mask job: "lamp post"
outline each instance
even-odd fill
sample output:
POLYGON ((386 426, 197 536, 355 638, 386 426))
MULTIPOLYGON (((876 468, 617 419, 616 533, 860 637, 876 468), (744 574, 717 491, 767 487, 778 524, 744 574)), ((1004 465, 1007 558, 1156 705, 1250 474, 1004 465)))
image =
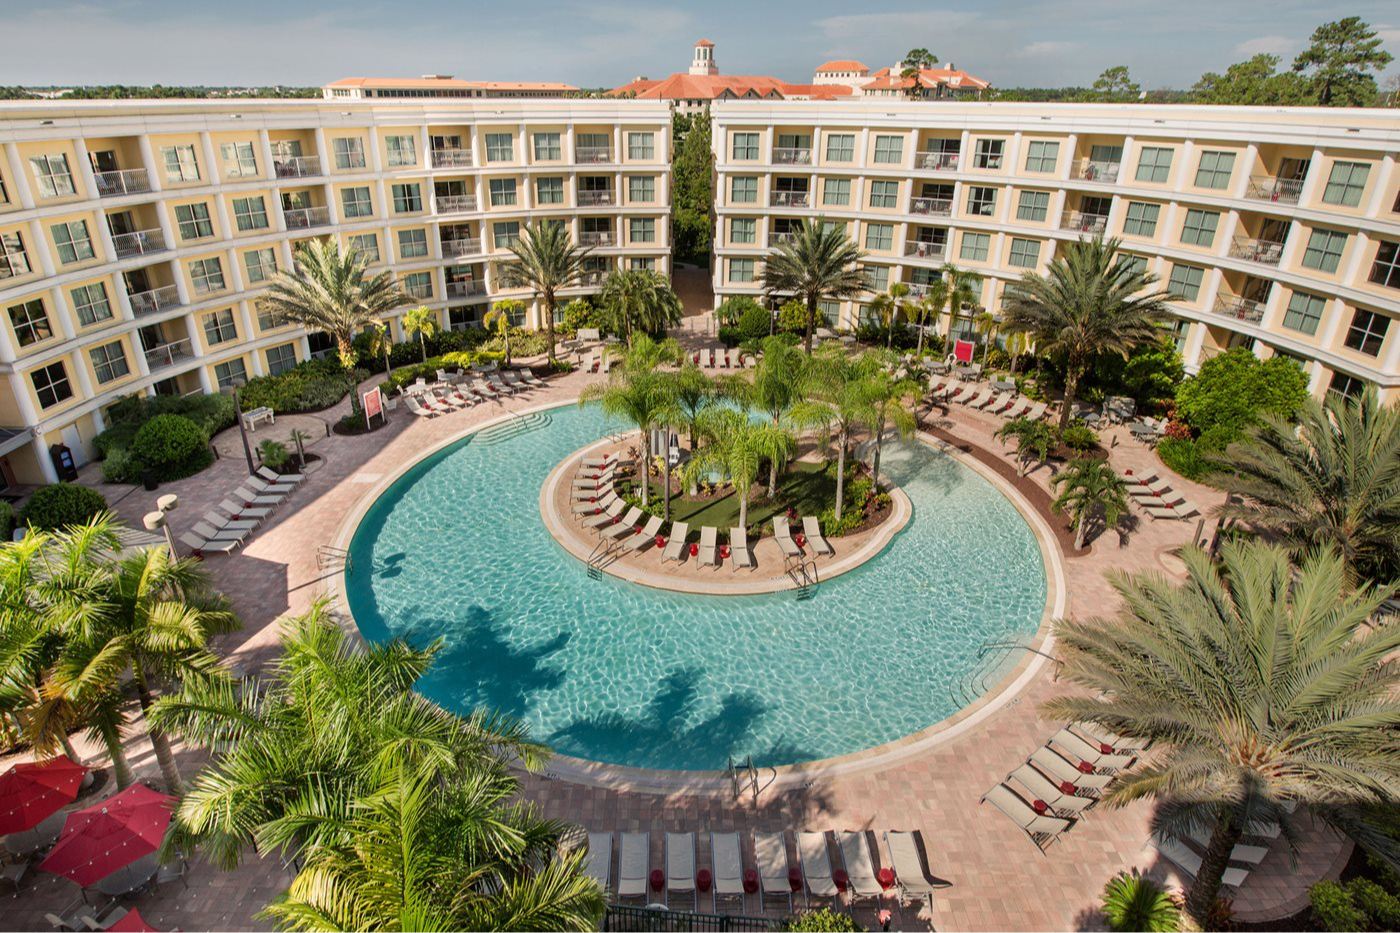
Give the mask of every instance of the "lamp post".
POLYGON ((255 475, 256 471, 247 432, 246 425, 243 418, 239 401, 238 389, 246 384, 243 379, 234 379, 228 387, 222 388, 220 392, 231 392, 235 407, 235 413, 247 465, 249 476, 255 475))
POLYGON ((170 494, 161 497, 157 501, 157 510, 146 513, 143 517, 143 526, 150 531, 163 530, 168 544, 171 561, 175 560, 177 556, 175 544, 167 515, 178 508, 179 502, 178 495, 170 494))

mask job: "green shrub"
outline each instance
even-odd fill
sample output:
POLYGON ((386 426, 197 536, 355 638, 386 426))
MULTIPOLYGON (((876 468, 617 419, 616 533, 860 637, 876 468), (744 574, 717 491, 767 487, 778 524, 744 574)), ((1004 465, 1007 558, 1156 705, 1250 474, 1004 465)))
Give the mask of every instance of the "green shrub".
POLYGON ((1107 883, 1101 896, 1101 907, 1111 931, 1141 931, 1145 933, 1170 933, 1179 929, 1180 913, 1178 906, 1157 882, 1135 873, 1120 872, 1107 883))
POLYGON ((1287 357, 1277 356, 1262 362, 1247 348, 1237 348, 1206 360, 1196 375, 1182 383, 1176 394, 1176 415, 1199 434, 1219 425, 1241 431, 1257 422, 1261 415, 1270 414, 1292 419, 1308 395, 1308 376, 1297 363, 1287 357))
POLYGON ((737 327, 725 325, 718 328, 717 335, 722 344, 729 348, 737 347, 743 339, 737 327))
POLYGON ((863 508, 865 501, 872 494, 873 482, 869 476, 847 481, 845 491, 846 507, 858 509, 863 508))
POLYGON ((1182 477, 1193 480, 1200 480, 1214 468, 1203 456, 1203 452, 1196 441, 1172 438, 1164 438, 1157 444, 1156 453, 1163 463, 1182 477))
MULTIPOLYGON (((733 326, 737 325, 744 314, 752 309, 757 309, 766 313, 760 304, 753 298, 749 296, 735 296, 726 300, 715 309, 715 316, 721 324, 733 326)), ((768 328, 765 320, 765 333, 768 328)))
POLYGON ((1400 899, 1372 880, 1359 876, 1347 883, 1346 889, 1351 898, 1353 904, 1370 919, 1370 928, 1380 930, 1400 930, 1400 899))
POLYGON ((213 459, 208 436, 194 421, 182 415, 164 414, 151 419, 138 431, 129 448, 130 455, 140 470, 150 469, 158 481, 171 481, 192 475, 207 467, 213 459))
POLYGON ((80 484, 61 482, 40 488, 30 497, 21 514, 21 523, 40 530, 56 530, 66 526, 82 524, 107 509, 107 503, 104 496, 96 490, 80 484))
POLYGON ((835 512, 834 507, 823 510, 819 516, 819 523, 824 536, 831 537, 838 537, 853 531, 859 526, 864 519, 863 511, 859 508, 847 507, 843 512, 840 523, 835 520, 835 512))
POLYGON ((1321 881, 1309 888, 1309 896, 1314 910, 1324 929, 1338 933, 1368 929, 1368 918, 1354 903, 1349 893, 1334 881, 1321 881))
POLYGON ((7 502, 0 502, 0 541, 9 541, 12 539, 14 530, 16 526, 16 517, 13 507, 7 502))
POLYGON ((563 339, 574 339, 579 328, 592 328, 602 330, 606 325, 606 316, 600 309, 596 308, 585 298, 571 300, 562 310, 562 321, 556 325, 556 333, 563 339))
POLYGON ((910 330, 901 322, 894 325, 892 335, 890 329, 879 323, 872 322, 859 325, 854 333, 856 338, 860 343, 883 347, 888 343, 893 348, 903 350, 913 350, 917 345, 917 334, 910 330))
MULTIPOLYGON (((1368 851, 1365 855, 1366 869, 1370 876, 1379 883, 1391 894, 1400 897, 1400 873, 1390 863, 1368 851)), ((1386 832, 1394 832, 1389 828, 1386 832)))
POLYGON ((101 458, 104 480, 114 483, 136 483, 139 479, 139 465, 128 449, 145 422, 159 415, 181 415, 194 421, 209 438, 236 423, 233 399, 228 394, 176 396, 161 395, 152 397, 127 396, 114 403, 107 411, 109 427, 93 440, 101 458))
POLYGON ((771 317, 770 312, 753 302, 749 307, 745 308, 737 323, 737 327, 741 341, 758 339, 769 334, 771 326, 771 317))
MULTIPOLYGON (((457 330, 440 329, 424 339, 428 357, 471 349, 483 344, 490 335, 481 327, 468 327, 457 330)), ((356 357, 356 367, 370 372, 384 372, 383 351, 371 352, 374 340, 371 334, 360 334, 352 343, 356 357)), ((412 339, 393 344, 390 349, 390 361, 393 368, 422 362, 423 349, 416 334, 412 339)), ((339 368, 338 360, 330 359, 334 363, 339 368)))
MULTIPOLYGON (((805 303, 795 299, 783 304, 779 309, 777 321, 777 329, 789 333, 805 334, 807 323, 807 309, 805 303)), ((820 318, 817 323, 820 327, 820 318)))
POLYGON ((127 446, 111 449, 101 463, 103 477, 106 482, 118 484, 134 484, 139 481, 139 466, 127 446))
POLYGON ((258 453, 262 463, 276 471, 290 460, 290 454, 286 446, 279 442, 271 440, 264 440, 258 447, 258 453))
POLYGON ((1079 424, 1070 424, 1060 432, 1060 441, 1072 450, 1079 451, 1090 451, 1099 446, 1100 436, 1092 429, 1085 425, 1079 424))
POLYGON ((859 925, 851 914, 835 911, 830 908, 823 908, 819 910, 812 910, 801 912, 787 919, 782 928, 788 931, 812 931, 812 933, 863 933, 866 928, 859 925))
POLYGON ((430 358, 426 362, 418 363, 398 369, 379 386, 386 395, 398 391, 404 386, 413 384, 419 377, 431 382, 436 380, 437 370, 454 371, 462 371, 472 366, 490 362, 502 363, 504 359, 504 352, 470 350, 448 353, 430 358))
POLYGON ((336 404, 346 397, 360 381, 368 377, 368 372, 360 369, 348 375, 335 358, 306 361, 275 375, 253 377, 239 392, 239 401, 244 412, 264 406, 279 414, 324 410, 336 404))
POLYGON ((547 362, 549 371, 554 374, 564 374, 573 372, 577 368, 574 362, 570 360, 559 357, 547 362))

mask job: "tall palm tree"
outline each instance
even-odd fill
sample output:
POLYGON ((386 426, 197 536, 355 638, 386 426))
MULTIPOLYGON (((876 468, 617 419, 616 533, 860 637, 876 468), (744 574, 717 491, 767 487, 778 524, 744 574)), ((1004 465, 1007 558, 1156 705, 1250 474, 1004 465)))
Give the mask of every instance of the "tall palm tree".
POLYGON ((555 357, 555 330, 554 317, 558 291, 581 284, 584 272, 584 260, 592 250, 575 245, 562 221, 548 220, 532 225, 527 225, 519 238, 510 248, 516 258, 501 266, 501 284, 508 288, 523 288, 531 291, 542 301, 548 345, 548 357, 552 362, 555 357))
POLYGON ((1400 798, 1400 774, 1394 750, 1394 730, 1400 726, 1400 668, 1386 659, 1400 649, 1400 626, 1372 628, 1365 624, 1386 594, 1368 587, 1347 593, 1341 557, 1329 549, 1316 551, 1295 570, 1285 549, 1250 541, 1225 544, 1219 566, 1200 548, 1183 550, 1188 579, 1178 585, 1155 573, 1112 578, 1124 606, 1116 619, 1057 620, 1056 631, 1065 677, 1094 694, 1056 698, 1044 707, 1052 718, 1097 723, 1125 736, 1154 741, 1152 753, 1118 776, 1103 796, 1110 807, 1154 797, 1153 830, 1176 839, 1204 831, 1210 838, 1183 907, 1189 925, 1200 930, 1216 897, 1232 848, 1249 826, 1276 823, 1293 845, 1292 805, 1303 804, 1316 818, 1394 859, 1396 840, 1373 830, 1359 815, 1359 807, 1400 798))
POLYGON ((953 263, 945 263, 941 270, 940 281, 941 286, 936 293, 943 300, 934 319, 940 318, 945 307, 949 317, 947 332, 948 342, 948 350, 951 350, 951 343, 964 307, 977 307, 980 297, 981 276, 972 271, 960 269, 953 263))
MULTIPOLYGON (((687 354, 682 353, 681 369, 667 373, 664 377, 669 384, 666 409, 661 416, 663 423, 674 425, 688 433, 690 450, 694 452, 697 448, 700 421, 704 414, 715 406, 722 398, 722 385, 699 368, 687 354)), ((667 509, 666 516, 669 521, 669 452, 667 458, 667 509)), ((696 494, 696 486, 690 486, 690 495, 696 494)))
POLYGON ((1129 507, 1126 482, 1102 459, 1080 458, 1075 460, 1053 478, 1050 483, 1059 493, 1051 506, 1057 514, 1067 510, 1071 519, 1071 526, 1077 530, 1074 548, 1079 551, 1084 547, 1089 519, 1096 512, 1102 512, 1104 528, 1113 528, 1129 507))
POLYGON ((434 335, 439 328, 436 312, 424 306, 420 306, 405 313, 402 319, 402 325, 406 333, 410 336, 415 335, 419 336, 422 361, 427 362, 426 337, 434 335))
POLYGON ((515 299, 505 299, 495 303, 491 309, 483 316, 483 324, 486 330, 493 333, 502 341, 504 353, 504 366, 510 367, 512 358, 511 333, 514 327, 512 318, 523 313, 524 309, 523 303, 515 299))
POLYGON ((842 347, 831 345, 821 347, 813 356, 807 375, 807 398, 794 403, 789 413, 790 422, 799 427, 817 427, 829 438, 835 440, 837 448, 837 484, 834 511, 836 521, 840 521, 844 507, 845 466, 852 436, 866 415, 867 395, 878 364, 875 354, 864 354, 853 359, 847 356, 842 347))
POLYGON ((1309 398, 1302 408, 1298 425, 1270 416, 1215 464, 1222 470, 1210 479, 1233 494, 1215 513, 1279 535, 1297 553, 1319 545, 1333 545, 1346 562, 1350 579, 1391 580, 1400 574, 1400 406, 1380 407, 1374 390, 1352 400, 1332 394, 1324 404, 1309 398))
POLYGON ((613 330, 622 332, 628 345, 632 344, 634 334, 662 335, 666 329, 679 324, 683 313, 681 302, 666 276, 653 270, 632 270, 612 270, 605 279, 600 297, 600 302, 613 330))
POLYGON ((661 423, 664 416, 672 407, 671 381, 657 368, 665 363, 677 361, 680 351, 675 341, 653 341, 648 335, 640 334, 626 353, 622 365, 611 371, 608 381, 590 383, 579 396, 579 406, 595 402, 611 417, 622 419, 638 429, 643 456, 637 467, 637 476, 643 507, 649 505, 649 470, 652 459, 651 429, 661 423))
POLYGON ((1063 353, 1066 358, 1065 394, 1059 423, 1062 429, 1068 424, 1079 381, 1094 357, 1100 353, 1118 353, 1126 359, 1134 348, 1161 340, 1162 326, 1170 317, 1167 291, 1145 292, 1158 278, 1121 259, 1119 240, 1097 238, 1069 242, 1063 255, 1055 259, 1044 276, 1029 271, 1005 293, 1003 301, 1005 317, 1004 331, 1025 333, 1035 338, 1042 353, 1063 353))
POLYGON ((976 315, 974 322, 975 329, 982 339, 983 347, 983 363, 985 367, 1000 322, 995 314, 991 312, 985 311, 976 315))
POLYGON ((909 286, 902 282, 895 282, 890 285, 887 291, 877 295, 870 303, 870 310, 878 316, 887 332, 887 350, 892 346, 892 334, 901 314, 906 312, 906 298, 910 292, 909 286))
POLYGON ((686 463, 684 475, 688 483, 696 483, 701 477, 717 471, 727 475, 733 483, 740 502, 739 525, 746 528, 752 484, 756 481, 762 460, 777 462, 789 458, 795 447, 791 434, 777 424, 750 420, 744 413, 726 408, 711 410, 703 417, 701 431, 707 442, 686 463))
POLYGON ((881 364, 874 368, 860 391, 859 420, 871 432, 874 442, 874 453, 872 463, 872 480, 874 488, 878 489, 884 436, 892 428, 902 437, 909 437, 917 429, 917 419, 912 407, 913 402, 921 393, 922 387, 912 380, 896 378, 891 374, 896 362, 889 353, 878 357, 881 364))
POLYGON ((800 221, 793 237, 779 243, 766 259, 761 279, 765 294, 770 298, 794 296, 805 304, 807 310, 804 349, 810 355, 818 306, 823 301, 850 298, 868 289, 865 277, 857 265, 864 255, 848 237, 842 224, 828 225, 823 217, 800 221))
MULTIPOLYGON (((802 399, 807 382, 804 375, 811 356, 788 343, 782 336, 769 336, 760 342, 761 353, 748 381, 739 376, 727 383, 731 390, 745 406, 762 411, 768 415, 773 425, 778 426, 787 410, 802 399)), ((774 459, 771 463, 768 491, 770 497, 776 494, 777 477, 784 464, 774 459)))
POLYGON ((996 431, 994 438, 1004 442, 1013 438, 1017 444, 1017 452, 1018 476, 1026 476, 1031 462, 1043 462, 1048 459, 1050 449, 1053 445, 1055 437, 1054 431, 1048 423, 1037 419, 1018 418, 1008 422, 996 431))

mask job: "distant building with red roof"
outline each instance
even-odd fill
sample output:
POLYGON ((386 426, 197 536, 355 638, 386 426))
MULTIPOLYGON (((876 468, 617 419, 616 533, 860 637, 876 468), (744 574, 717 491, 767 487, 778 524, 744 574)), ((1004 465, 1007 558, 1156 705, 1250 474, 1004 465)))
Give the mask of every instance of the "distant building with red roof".
POLYGON ((860 88, 861 97, 915 97, 927 99, 977 99, 992 86, 989 82, 958 69, 951 63, 944 67, 921 69, 917 79, 919 91, 911 94, 916 79, 912 77, 903 77, 903 63, 897 63, 891 68, 883 68, 873 73, 860 88))
POLYGON ((357 77, 344 78, 323 86, 323 97, 329 99, 453 98, 525 98, 560 97, 581 90, 575 86, 560 82, 459 81, 450 75, 424 75, 420 78, 379 78, 357 77))

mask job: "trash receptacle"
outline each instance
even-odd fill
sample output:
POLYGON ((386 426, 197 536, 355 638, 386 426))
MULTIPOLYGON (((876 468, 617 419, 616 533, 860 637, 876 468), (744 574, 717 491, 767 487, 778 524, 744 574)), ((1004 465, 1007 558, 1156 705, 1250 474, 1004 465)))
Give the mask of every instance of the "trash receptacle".
POLYGON ((146 491, 154 491, 159 487, 152 469, 146 468, 141 471, 141 479, 143 487, 146 491))

